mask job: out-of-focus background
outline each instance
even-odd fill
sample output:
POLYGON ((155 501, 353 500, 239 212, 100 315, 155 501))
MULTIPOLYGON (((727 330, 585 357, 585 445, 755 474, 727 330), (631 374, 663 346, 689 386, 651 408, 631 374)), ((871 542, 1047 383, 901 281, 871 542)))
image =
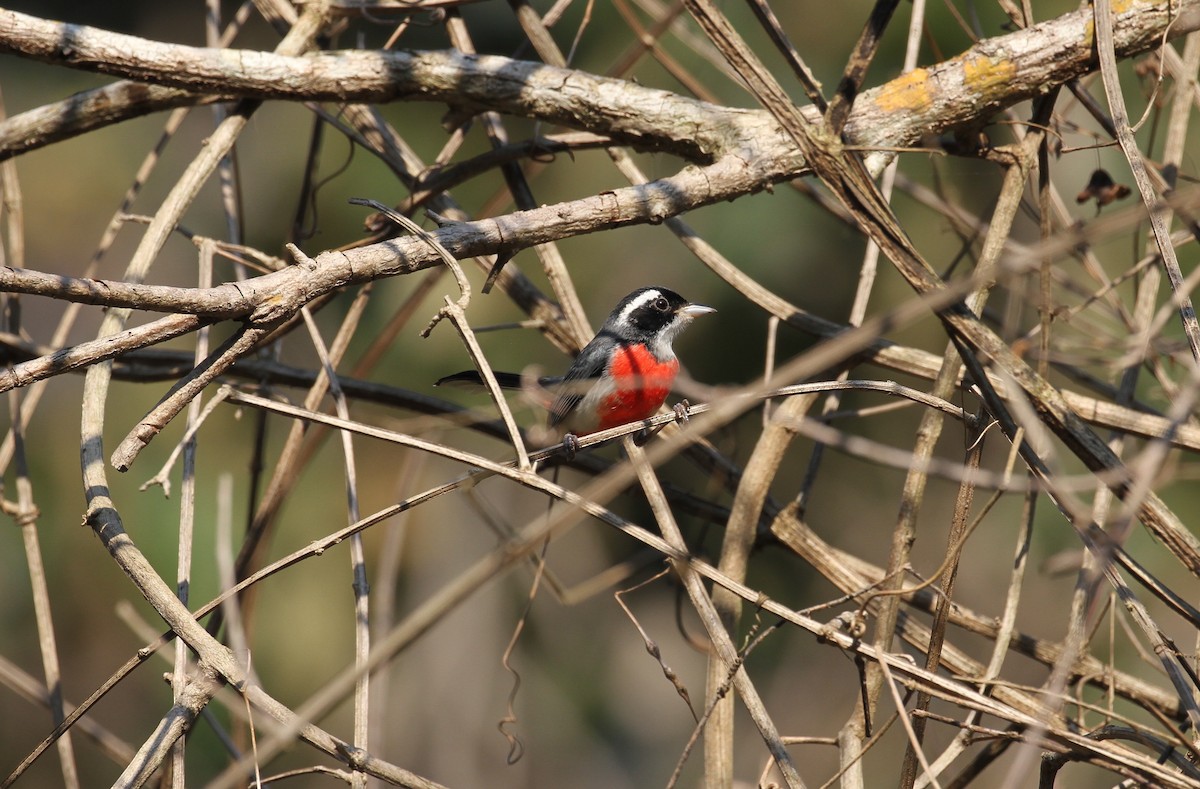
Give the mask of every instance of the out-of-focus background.
MULTIPOLYGON (((514 702, 524 757, 508 766, 509 745, 497 730, 515 680, 500 663, 533 581, 528 564, 485 587, 392 662, 380 681, 378 755, 449 786, 644 787, 666 783, 695 722, 613 596, 661 567, 652 558, 628 577, 568 605, 542 586, 511 658, 521 683, 514 702)), ((67 700, 80 702, 163 626, 84 525, 78 454, 80 374, 53 378, 25 436, 67 700)), ((663 227, 643 226, 568 239, 558 244, 593 325, 630 289, 660 283, 719 310, 691 327, 675 344, 688 375, 702 386, 738 386, 763 375, 769 318, 706 269, 663 227)), ((686 216, 698 233, 751 277, 812 313, 845 323, 865 246, 862 235, 785 185, 686 216)), ((160 137, 164 115, 156 113, 18 156, 28 268, 82 276, 138 167, 160 137)), ((354 661, 349 548, 343 544, 274 577, 259 587, 252 645, 252 666, 270 694, 295 708, 354 661)), ((546 515, 546 499, 490 480, 468 495, 446 497, 364 533, 374 606, 402 618, 498 542, 481 511, 516 527, 546 515)), ((271 102, 256 113, 236 148, 246 244, 281 257, 294 226, 315 120, 303 105, 271 102)), ((855 661, 786 626, 755 649, 748 663, 779 727, 787 735, 832 736, 859 701, 855 661)), ((256 440, 273 461, 289 426, 283 419, 221 405, 198 439, 194 605, 217 595, 216 480, 231 476, 234 534, 240 534, 258 493, 251 489, 256 440)), ((829 451, 805 519, 826 541, 879 566, 886 564, 905 471, 829 451)), ((326 128, 320 141, 318 185, 303 212, 301 246, 310 255, 363 238, 364 209, 346 203, 352 196, 397 203, 407 191, 377 160, 326 128)), ((159 470, 183 435, 180 418, 145 450, 130 473, 109 472, 113 495, 131 535, 167 580, 173 577, 180 507, 178 467, 170 494, 138 488, 159 470)), ((370 379, 487 410, 486 397, 432 389, 437 377, 471 366, 456 334, 443 324, 426 340, 417 334, 454 288, 446 277, 425 298, 370 379)), ((347 523, 342 447, 327 439, 286 502, 268 558, 285 555, 347 523)), ((41 2, 8 4, 14 10, 164 41, 203 45, 203 8, 200 4, 41 2)), ((1062 640, 1075 573, 1048 573, 1042 563, 1079 543, 1052 505, 1042 501, 1035 522, 1018 629, 1043 639, 1062 640)), ((955 598, 987 616, 1000 613, 1023 504, 1012 494, 1002 499, 966 545, 955 598)), ((624 598, 699 705, 706 659, 689 641, 703 634, 677 583, 666 577, 624 598)), ((776 3, 781 24, 824 86, 835 85, 869 7, 776 3)), ((364 515, 455 476, 461 468, 377 441, 354 438, 364 515)), ((0 529, 0 656, 37 677, 41 666, 26 560, 19 529, 0 529)), ((170 706, 169 663, 153 658, 100 702, 91 717, 136 748, 170 706)), ((990 162, 912 154, 903 158, 903 177, 974 214, 989 214, 1001 179, 990 162)), ((547 562, 556 579, 569 588, 643 554, 631 540, 596 522, 585 522, 549 548, 547 562)), ((9 116, 112 81, 107 77, 0 55, 0 89, 9 116)), ((796 610, 837 598, 839 593, 793 556, 768 544, 752 558, 749 584, 796 610)), ((625 185, 603 151, 584 151, 532 170, 536 201, 547 205, 625 185)), ((215 125, 213 108, 197 107, 170 142, 130 212, 151 215, 215 125)), ((52 727, 47 710, 0 686, 0 772, 6 774, 52 727)), ((895 210, 923 253, 942 272, 958 261, 965 241, 912 196, 912 186, 898 192, 895 210)), ((597 3, 580 37, 573 66, 602 74, 633 39, 615 3, 597 3)), ((533 329, 479 335, 496 369, 562 371, 570 361, 533 329)), ((504 444, 432 419, 358 402, 353 417, 499 458, 504 444)), ((492 1, 462 6, 462 14, 480 52, 531 57, 509 5, 492 1)), ((942 561, 957 484, 931 480, 912 563, 918 574, 933 574, 942 561)), ((398 103, 381 110, 427 162, 448 142, 440 104, 398 103)), ((165 393, 171 381, 113 383, 106 416, 108 449, 165 393)), ((346 358, 357 358, 418 283, 414 276, 380 282, 346 358)), ((746 92, 672 37, 664 45, 723 104, 754 107, 746 92)), ((224 769, 227 754, 209 722, 199 722, 188 742, 188 779, 198 786, 224 769)), ((929 11, 922 63, 943 59, 972 43, 957 19, 942 7, 929 11)), ((151 272, 154 284, 195 285, 196 248, 178 234, 168 243, 151 272)), ((921 412, 912 407, 852 423, 853 433, 908 448, 921 412)), ((1055 180, 1082 185, 1097 166, 1124 172, 1119 153, 1109 148, 1068 154, 1055 162, 1055 180)), ((453 189, 469 212, 514 210, 494 171, 453 189)), ((218 190, 211 182, 181 223, 192 233, 221 238, 227 230, 218 190)), ((1190 590, 1194 581, 1139 529, 1127 547, 1169 585, 1190 590)), ((468 266, 476 291, 469 315, 475 327, 525 319, 501 293, 481 295, 482 274, 468 266)), ((46 345, 65 310, 61 302, 24 296, 21 321, 28 338, 46 345)), ((720 481, 682 458, 661 470, 665 480, 729 506, 720 481)), ((711 437, 719 450, 744 463, 761 431, 761 410, 711 437)), ((110 783, 122 769, 85 736, 73 742, 86 787, 110 783)), ((1183 455, 1159 491, 1186 523, 1200 515, 1183 455)), ((771 490, 783 504, 794 497, 807 468, 812 442, 796 440, 771 490)), ((877 86, 899 74, 906 24, 893 22, 866 83, 877 86)), ((766 751, 739 707, 738 779, 752 784, 766 751)), ((143 226, 127 223, 93 275, 119 280, 143 226)), ((837 771, 836 748, 808 745, 795 751, 803 776, 817 786, 837 771)), ((941 354, 946 335, 930 316, 888 334, 889 339, 941 354)), ((870 304, 874 315, 911 298, 911 290, 884 261, 870 304)), ((1120 333, 1102 317, 1099 326, 1067 322, 1064 334, 1081 357, 1120 333)), ((680 522, 695 553, 716 557, 722 529, 684 514, 680 522)), ((990 4, 954 4, 985 37, 1003 33, 1008 18, 990 4)), ((896 732, 866 759, 872 786, 895 781, 874 766, 895 764, 906 740, 896 732)), ((357 22, 334 47, 380 47, 393 25, 357 22)), ((446 48, 446 33, 421 15, 397 46, 446 48)), ((313 347, 295 331, 274 352, 281 362, 315 369, 313 347)), ((1047 668, 1014 653, 1006 665, 1005 680, 1040 686, 1047 668)), ((279 37, 253 14, 234 46, 271 50, 279 37)), ((1096 250, 1122 261, 1139 256, 1144 237, 1129 233, 1098 242, 1096 250)), ((53 751, 32 767, 19 786, 55 786, 62 777, 53 751)), ((784 362, 811 346, 814 339, 784 326, 778 332, 775 358, 784 362)), ((347 291, 316 316, 330 343, 355 294, 347 291)), ((1113 776, 1091 767, 1070 767, 1058 786, 1111 786, 1113 776)), ((631 73, 642 84, 687 91, 649 57, 631 73)), ((1130 657, 1134 648, 1114 637, 1124 670, 1164 685, 1155 665, 1130 657)), ((614 510, 650 528, 654 520, 639 493, 615 500, 614 510)), ((555 30, 560 47, 569 48, 586 10, 575 2, 555 30)), ((94 338, 102 313, 87 307, 63 344, 94 338)), ((636 154, 649 178, 673 173, 682 163, 666 155, 636 154)), ((525 250, 510 263, 551 293, 534 252, 525 250)), ((319 760, 299 744, 267 769, 271 774, 319 760)), ((954 642, 981 661, 991 653, 989 640, 955 631, 954 642)), ((348 701, 319 723, 348 737, 352 711, 348 701)), ((950 423, 938 454, 961 458, 964 430, 950 423)), ((488 149, 480 124, 474 124, 458 159, 488 149)), ((996 469, 1010 447, 998 434, 988 439, 986 463, 996 469)), ((1019 216, 1013 238, 1030 243, 1037 238, 1036 216, 1019 216)), ((211 712, 226 727, 237 703, 227 689, 211 712)), ((685 767, 681 785, 699 785, 703 762, 698 749, 685 767)), ((931 725, 927 752, 938 753, 956 731, 931 725)), ((1140 115, 1143 83, 1127 68, 1125 88, 1140 115)), ((1166 628, 1190 650, 1195 634, 1167 616, 1166 628)), ((1146 376, 1138 394, 1160 408, 1166 399, 1146 376)), ((1095 128, 1061 130, 1070 145, 1087 145, 1095 128)), ((1069 11, 1074 3, 1037 3, 1040 20, 1069 11)), ((849 393, 842 409, 879 404, 878 396, 849 393)), ((771 65, 785 72, 761 34, 748 34, 771 65)), ((514 398, 521 423, 535 426, 543 417, 514 398)), ((512 139, 528 137, 535 124, 508 119, 512 139)), ((729 5, 724 11, 753 31, 746 9, 729 5)), ((307 776, 286 785, 329 786, 330 777, 307 776)), ((999 786, 1006 772, 998 768, 975 785, 999 786)), ((851 377, 897 377, 866 366, 851 377)), ((563 471, 565 485, 583 484, 582 473, 563 471)), ((233 277, 227 263, 218 263, 217 281, 233 277)), ((1095 218, 1089 205, 1075 208, 1079 220, 1095 218)), ((15 497, 11 463, 4 496, 15 497)), ((1180 249, 1187 271, 1195 250, 1180 249)), ((191 350, 186 337, 165 347, 191 350)))

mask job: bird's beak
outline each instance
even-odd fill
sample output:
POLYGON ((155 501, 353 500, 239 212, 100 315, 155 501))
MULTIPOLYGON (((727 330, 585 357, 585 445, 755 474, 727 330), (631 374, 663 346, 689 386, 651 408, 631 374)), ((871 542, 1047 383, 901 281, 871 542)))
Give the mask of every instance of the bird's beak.
POLYGON ((679 309, 676 314, 688 318, 693 318, 702 315, 716 312, 716 309, 705 305, 695 304, 687 304, 679 309))

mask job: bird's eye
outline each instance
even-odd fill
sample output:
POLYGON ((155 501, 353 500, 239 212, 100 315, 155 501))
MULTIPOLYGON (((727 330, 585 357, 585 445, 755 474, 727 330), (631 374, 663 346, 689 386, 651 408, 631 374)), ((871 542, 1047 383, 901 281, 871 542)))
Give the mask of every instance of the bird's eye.
POLYGON ((654 309, 661 312, 665 312, 669 310, 669 304, 665 298, 660 297, 654 301, 653 306, 654 309))

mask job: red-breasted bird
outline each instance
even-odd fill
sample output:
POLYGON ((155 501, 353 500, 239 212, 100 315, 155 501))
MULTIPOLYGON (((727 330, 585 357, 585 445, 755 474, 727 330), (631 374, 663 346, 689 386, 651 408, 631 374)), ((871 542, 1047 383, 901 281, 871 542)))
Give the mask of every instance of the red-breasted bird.
MULTIPOLYGON (((645 287, 630 293, 617 304, 597 334, 580 352, 564 376, 538 379, 551 395, 549 425, 555 432, 581 436, 651 417, 661 407, 670 391, 680 366, 671 342, 697 316, 714 312, 714 308, 689 302, 674 291, 661 287, 645 287)), ((477 371, 465 371, 441 378, 435 385, 450 383, 483 384, 477 371)), ((496 372, 498 382, 505 388, 521 388, 520 374, 496 372)))

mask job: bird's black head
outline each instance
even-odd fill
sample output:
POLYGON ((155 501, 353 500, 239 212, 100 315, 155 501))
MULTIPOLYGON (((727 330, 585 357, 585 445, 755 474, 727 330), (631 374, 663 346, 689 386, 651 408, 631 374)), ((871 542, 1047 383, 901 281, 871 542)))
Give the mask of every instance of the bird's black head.
POLYGON ((715 311, 709 307, 693 304, 672 290, 658 286, 639 289, 626 296, 614 309, 606 321, 602 331, 609 333, 624 342, 641 342, 651 347, 660 358, 672 357, 671 341, 695 316, 715 311))

